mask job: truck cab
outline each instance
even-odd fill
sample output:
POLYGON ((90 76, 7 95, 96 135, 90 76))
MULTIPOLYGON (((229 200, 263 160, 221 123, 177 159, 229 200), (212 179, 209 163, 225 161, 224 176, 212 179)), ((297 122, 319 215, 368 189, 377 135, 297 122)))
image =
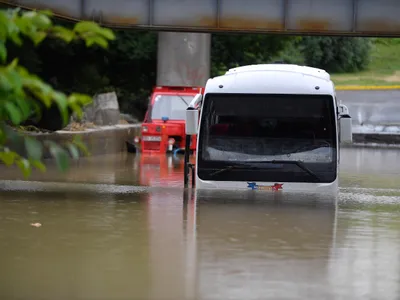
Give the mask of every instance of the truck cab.
MULTIPOLYGON (((135 137, 135 147, 139 148, 142 153, 151 154, 163 154, 173 152, 179 153, 185 151, 185 111, 195 95, 201 93, 203 89, 200 87, 161 87, 159 86, 154 88, 149 101, 148 109, 141 127, 141 136, 135 137)), ((196 148, 196 136, 194 135, 190 139, 189 151, 194 152, 196 148)))

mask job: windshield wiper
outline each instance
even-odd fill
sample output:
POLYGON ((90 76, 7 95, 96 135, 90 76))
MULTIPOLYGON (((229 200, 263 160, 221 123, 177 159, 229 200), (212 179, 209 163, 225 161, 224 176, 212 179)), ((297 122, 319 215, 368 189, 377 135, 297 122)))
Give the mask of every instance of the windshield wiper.
POLYGON ((213 176, 220 173, 234 169, 238 169, 255 170, 259 170, 266 169, 265 167, 257 166, 253 164, 268 163, 272 163, 268 161, 250 161, 247 163, 245 163, 230 165, 226 167, 216 171, 210 174, 210 176, 213 176))
POLYGON ((188 107, 189 105, 181 95, 177 94, 178 98, 179 97, 188 107))
POLYGON ((210 176, 213 176, 220 173, 234 169, 245 169, 249 170, 254 169, 260 170, 261 169, 266 169, 264 168, 259 166, 249 165, 252 164, 290 164, 298 166, 301 169, 307 173, 319 182, 322 180, 301 161, 281 160, 272 160, 270 161, 249 161, 250 164, 236 164, 228 166, 222 169, 216 171, 210 174, 210 176))
POLYGON ((301 161, 283 160, 274 160, 270 161, 265 161, 265 163, 282 164, 290 164, 298 166, 300 168, 311 176, 319 182, 321 181, 321 180, 317 174, 316 174, 311 170, 301 161))
POLYGON ((235 165, 230 165, 226 167, 211 173, 210 176, 213 176, 220 173, 234 169, 263 169, 263 168, 250 165, 242 164, 233 164, 235 165))

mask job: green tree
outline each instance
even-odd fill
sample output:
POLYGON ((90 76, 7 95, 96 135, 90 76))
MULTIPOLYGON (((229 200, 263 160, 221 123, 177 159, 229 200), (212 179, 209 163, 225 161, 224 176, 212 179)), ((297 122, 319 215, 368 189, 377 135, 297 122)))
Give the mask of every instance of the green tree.
POLYGON ((33 114, 40 115, 43 109, 49 108, 55 105, 58 109, 64 125, 68 124, 70 112, 74 112, 78 117, 82 117, 82 107, 90 103, 93 99, 86 94, 74 93, 68 95, 56 90, 49 84, 40 79, 40 77, 30 72, 19 63, 19 59, 14 57, 11 61, 8 57, 8 51, 10 47, 21 47, 28 38, 36 47, 49 37, 61 40, 65 45, 82 39, 87 47, 95 45, 105 48, 109 47, 107 42, 116 38, 111 30, 99 27, 96 23, 84 21, 75 24, 72 29, 53 24, 51 17, 51 12, 22 11, 18 9, 2 10, 0 13, 0 98, 0 160, 8 166, 17 165, 22 171, 25 176, 29 176, 33 167, 43 171, 45 167, 42 161, 44 151, 48 151, 56 160, 59 169, 63 171, 68 168, 70 157, 78 158, 81 152, 85 153, 86 148, 79 140, 75 140, 65 145, 60 145, 50 141, 41 142, 19 130, 18 126, 30 118, 33 114), (24 154, 17 153, 8 147, 10 142, 21 141, 25 149, 24 154))
POLYGON ((211 57, 212 61, 211 68, 211 76, 220 75, 224 73, 230 68, 243 65, 267 63, 279 58, 280 52, 296 38, 287 36, 268 35, 258 34, 214 34, 212 37, 212 44, 211 57))
POLYGON ((304 37, 299 44, 299 50, 303 53, 305 62, 309 66, 321 68, 333 73, 341 73, 361 71, 367 68, 370 60, 371 41, 366 38, 342 37, 304 37))

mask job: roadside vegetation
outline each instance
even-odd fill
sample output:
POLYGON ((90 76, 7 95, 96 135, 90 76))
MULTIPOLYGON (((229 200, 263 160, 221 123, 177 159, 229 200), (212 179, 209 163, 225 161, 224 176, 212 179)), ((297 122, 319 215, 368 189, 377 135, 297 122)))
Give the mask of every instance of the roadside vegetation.
POLYGON ((375 38, 370 40, 372 45, 370 51, 369 61, 366 67, 366 69, 358 72, 333 74, 332 78, 336 85, 346 85, 387 86, 400 85, 400 38, 375 38))
MULTIPOLYGON (((121 112, 129 114, 141 121, 147 108, 148 97, 156 81, 157 59, 157 33, 129 30, 115 30, 116 39, 111 42, 106 52, 99 47, 92 47, 88 50, 83 44, 75 43, 67 47, 59 40, 45 40, 40 46, 36 47, 31 43, 27 43, 22 47, 15 47, 10 50, 10 55, 19 57, 24 66, 50 83, 53 87, 66 93, 77 92, 92 95, 106 92, 115 91, 117 95, 121 112)), ((380 61, 380 57, 376 57, 375 49, 378 44, 370 39, 342 37, 297 37, 257 34, 242 35, 238 34, 214 34, 212 38, 211 61, 211 76, 222 74, 228 69, 236 66, 281 61, 307 65, 326 69, 329 73, 346 74, 333 76, 336 83, 345 84, 355 84, 356 79, 352 78, 348 80, 344 76, 356 76, 361 73, 370 71, 370 67, 380 61)), ((70 28, 74 27, 72 23, 57 21, 61 25, 70 28)), ((373 78, 378 82, 382 79, 373 78)))
POLYGON ((61 42, 64 47, 74 43, 83 43, 85 47, 96 45, 106 49, 109 41, 115 38, 114 34, 111 30, 103 28, 92 22, 81 22, 76 24, 70 29, 54 24, 51 19, 51 12, 22 12, 18 9, 0 11, 0 145, 0 162, 8 166, 17 165, 26 177, 30 175, 33 167, 45 172, 45 166, 43 162, 44 153, 48 153, 55 158, 60 171, 68 170, 70 157, 75 159, 86 152, 86 148, 79 139, 61 145, 49 140, 40 141, 21 128, 22 124, 31 117, 39 118, 44 110, 54 107, 59 111, 59 115, 65 125, 67 125, 71 114, 75 113, 77 117, 82 117, 82 107, 92 102, 92 96, 74 92, 65 93, 55 89, 26 67, 20 62, 20 58, 30 54, 21 52, 21 56, 14 54, 10 55, 10 49, 23 48, 24 43, 30 43, 33 47, 37 47, 48 38, 52 38, 61 42))

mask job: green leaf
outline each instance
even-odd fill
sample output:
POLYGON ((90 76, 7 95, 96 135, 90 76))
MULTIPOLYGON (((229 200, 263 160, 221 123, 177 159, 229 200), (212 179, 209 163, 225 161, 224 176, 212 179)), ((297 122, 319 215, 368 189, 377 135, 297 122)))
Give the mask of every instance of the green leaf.
POLYGON ((46 107, 50 107, 52 103, 51 99, 53 91, 53 89, 47 84, 35 76, 31 75, 23 77, 23 84, 26 89, 27 89, 44 104, 45 104, 46 107))
POLYGON ((69 106, 76 115, 76 117, 80 120, 81 120, 83 116, 83 112, 81 108, 78 104, 74 103, 70 103, 69 106))
POLYGON ((90 36, 92 37, 88 37, 84 40, 86 40, 86 45, 87 47, 91 47, 94 44, 96 44, 105 49, 108 47, 108 43, 107 40, 100 36, 90 36))
POLYGON ((104 37, 109 40, 115 40, 115 35, 111 29, 107 28, 101 28, 98 33, 102 35, 104 37))
POLYGON ((34 19, 35 25, 43 30, 49 28, 52 24, 52 22, 50 18, 45 14, 39 12, 34 19))
POLYGON ((61 39, 68 43, 69 43, 74 39, 75 35, 76 34, 72 31, 68 29, 61 26, 54 26, 51 30, 52 34, 56 37, 61 39))
POLYGON ((14 43, 18 46, 22 46, 23 42, 21 38, 20 37, 18 32, 15 32, 14 34, 14 32, 11 34, 9 36, 14 43))
POLYGON ((31 161, 30 161, 32 166, 41 171, 44 172, 46 171, 46 167, 41 161, 37 160, 33 160, 31 161))
POLYGON ((100 30, 101 32, 101 27, 97 24, 93 22, 89 21, 81 21, 74 26, 74 31, 78 32, 79 33, 91 32, 98 33, 100 30))
POLYGON ((21 22, 25 23, 24 27, 28 29, 28 31, 24 30, 24 34, 28 34, 29 35, 36 32, 48 29, 52 24, 52 23, 49 17, 45 14, 35 11, 26 11, 28 12, 24 12, 20 18, 20 22, 21 22))
POLYGON ((3 41, 0 41, 0 58, 1 62, 5 62, 7 58, 7 50, 5 45, 3 41))
POLYGON ((24 142, 21 140, 21 136, 19 132, 10 127, 8 127, 4 126, 2 129, 6 136, 7 136, 7 140, 11 141, 11 142, 15 143, 24 142))
POLYGON ((81 105, 82 106, 88 105, 88 104, 92 103, 93 99, 90 96, 78 93, 73 93, 68 97, 68 101, 71 105, 71 103, 76 103, 81 105))
POLYGON ((23 174, 26 178, 30 176, 31 172, 31 169, 30 162, 26 159, 23 158, 17 161, 16 162, 17 166, 19 167, 23 174))
POLYGON ((89 156, 90 154, 84 143, 83 144, 82 140, 80 136, 75 136, 72 142, 73 144, 77 146, 80 151, 83 152, 83 153, 85 156, 89 156))
POLYGON ((29 36, 33 31, 34 33, 31 20, 22 18, 16 18, 14 22, 14 23, 18 28, 21 33, 29 36))
POLYGON ((20 33, 20 29, 17 25, 18 21, 18 17, 11 17, 13 18, 12 20, 8 19, 6 23, 7 30, 7 34, 15 44, 20 45, 22 44, 22 41, 19 35, 20 33))
POLYGON ((14 103, 10 102, 6 102, 4 106, 6 110, 8 113, 9 118, 10 118, 14 125, 18 125, 22 120, 22 116, 21 113, 18 108, 14 103))
POLYGON ((28 118, 30 116, 31 112, 31 107, 32 107, 30 102, 28 102, 26 98, 18 97, 18 96, 14 99, 19 108, 22 113, 23 117, 24 120, 28 118))
POLYGON ((7 73, 3 75, 5 75, 12 86, 14 91, 19 94, 22 94, 22 81, 21 77, 15 69, 10 68, 10 66, 8 66, 7 69, 7 73))
MULTIPOLYGON (((13 87, 8 77, 4 76, 0 76, 0 89, 6 91, 12 91, 13 89, 13 87)), ((4 72, 3 69, 2 72, 4 72)))
POLYGON ((14 58, 8 66, 7 68, 10 69, 14 69, 18 66, 19 60, 18 58, 14 58))
POLYGON ((59 109, 62 116, 64 125, 67 125, 69 116, 68 113, 68 100, 66 96, 63 93, 59 92, 54 92, 54 96, 53 94, 54 100, 58 106, 59 109))
POLYGON ((78 147, 71 143, 68 143, 67 146, 69 150, 69 152, 70 152, 73 159, 78 159, 79 157, 79 152, 78 147))
POLYGON ((39 45, 46 37, 48 35, 44 32, 37 32, 35 33, 30 35, 31 40, 34 42, 35 46, 39 45))
POLYGON ((31 19, 35 17, 37 14, 37 12, 35 11, 25 11, 24 13, 23 11, 22 18, 27 18, 31 19))
POLYGON ((0 160, 4 162, 7 165, 5 166, 10 166, 14 163, 17 156, 17 154, 15 152, 11 151, 2 151, 4 152, 0 152, 0 160))
POLYGON ((35 160, 39 160, 41 159, 43 154, 42 145, 40 142, 33 138, 29 137, 25 137, 24 143, 25 141, 25 146, 29 158, 35 160))
POLYGON ((0 40, 5 41, 8 34, 8 28, 9 20, 5 12, 3 11, 4 10, 0 11, 0 40))
POLYGON ((51 154, 56 160, 57 165, 59 169, 63 172, 67 171, 69 167, 69 156, 67 151, 57 144, 53 142, 49 141, 45 142, 49 145, 49 149, 51 154))
POLYGON ((52 17, 54 15, 52 11, 50 10, 39 10, 39 14, 40 13, 49 17, 52 17))

